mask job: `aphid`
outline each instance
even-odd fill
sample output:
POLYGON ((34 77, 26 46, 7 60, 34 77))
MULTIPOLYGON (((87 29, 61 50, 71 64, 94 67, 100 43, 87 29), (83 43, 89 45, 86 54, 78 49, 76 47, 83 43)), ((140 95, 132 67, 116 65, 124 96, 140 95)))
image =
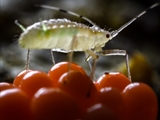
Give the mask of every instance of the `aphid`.
MULTIPOLYGON (((107 42, 116 36, 125 28, 138 18, 144 14, 145 14, 147 10, 151 9, 159 5, 159 3, 155 3, 144 11, 139 14, 128 22, 122 26, 118 29, 110 32, 101 28, 89 19, 83 16, 73 12, 58 8, 44 5, 35 5, 40 7, 45 8, 51 9, 63 12, 79 17, 87 21, 94 26, 90 27, 84 24, 71 21, 67 19, 54 19, 46 20, 39 22, 35 23, 32 25, 26 28, 24 32, 21 35, 19 39, 19 44, 22 48, 33 49, 50 49, 53 51, 55 51, 67 53, 73 51, 83 51, 88 55, 89 55, 86 59, 87 62, 91 58, 95 59, 94 60, 98 59, 97 53, 104 56, 117 55, 125 56, 126 58, 126 65, 128 74, 128 78, 131 79, 130 70, 128 63, 128 55, 126 51, 124 50, 117 50, 119 49, 111 50, 102 50, 102 46, 103 48, 107 42), (74 40, 74 45, 73 43, 74 40)), ((92 71, 92 77, 94 70, 94 65, 92 71)))

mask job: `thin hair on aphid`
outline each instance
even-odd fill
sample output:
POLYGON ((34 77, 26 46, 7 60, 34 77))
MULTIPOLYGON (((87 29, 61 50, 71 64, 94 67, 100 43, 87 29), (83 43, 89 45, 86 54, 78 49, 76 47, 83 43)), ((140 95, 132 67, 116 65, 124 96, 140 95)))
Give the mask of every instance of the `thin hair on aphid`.
MULTIPOLYGON (((131 79, 128 54, 127 54, 126 50, 112 49, 114 50, 102 50, 106 43, 113 38, 119 34, 122 30, 128 26, 138 18, 142 16, 144 14, 149 10, 159 6, 159 3, 155 3, 129 21, 116 30, 111 31, 107 31, 107 30, 101 28, 89 19, 86 17, 70 11, 55 7, 51 6, 43 5, 35 5, 39 7, 50 9, 62 12, 76 16, 85 20, 91 24, 92 26, 90 27, 84 24, 76 22, 71 21, 65 18, 63 19, 53 19, 45 20, 35 23, 32 25, 26 28, 19 38, 19 44, 22 48, 33 49, 51 49, 52 57, 53 55, 52 51, 54 51, 66 53, 76 51, 84 51, 88 56, 86 57, 86 61, 89 61, 90 57, 94 59, 93 65, 89 64, 91 68, 91 76, 90 74, 91 79, 94 77, 95 65, 97 58, 98 60, 98 56, 96 53, 103 56, 112 56, 116 55, 125 56, 126 67, 127 69, 128 77, 131 81, 131 79)), ((21 26, 18 22, 17 25, 22 29, 23 29, 22 24, 21 26)), ((70 61, 72 58, 72 53, 70 56, 70 61)), ((53 62, 55 62, 53 57, 53 62)))

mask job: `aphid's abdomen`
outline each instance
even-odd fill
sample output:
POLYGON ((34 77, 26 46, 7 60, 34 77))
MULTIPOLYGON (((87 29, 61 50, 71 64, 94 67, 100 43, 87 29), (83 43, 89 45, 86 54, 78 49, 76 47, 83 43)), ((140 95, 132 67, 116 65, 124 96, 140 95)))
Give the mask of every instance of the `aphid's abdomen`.
POLYGON ((76 41, 77 45, 72 49, 75 51, 81 51, 85 50, 82 48, 89 49, 95 46, 96 43, 95 40, 99 34, 102 36, 102 32, 101 32, 94 30, 83 24, 81 24, 64 19, 58 19, 56 20, 52 19, 52 20, 40 22, 36 23, 31 26, 27 28, 25 32, 21 34, 19 41, 20 46, 24 48, 35 49, 52 49, 57 51, 66 52, 70 51, 71 50, 71 46, 73 42, 73 38, 76 37, 76 41))
MULTIPOLYGON (((19 44, 24 48, 39 49, 44 49, 62 47, 59 45, 62 45, 66 39, 68 40, 72 39, 73 36, 77 34, 77 29, 76 27, 72 27, 72 29, 68 29, 66 26, 66 22, 65 21, 65 25, 60 22, 57 21, 59 20, 54 20, 56 21, 43 21, 43 23, 38 22, 27 28, 25 32, 23 33, 22 34, 19 40, 19 44), (44 27, 47 29, 42 28, 42 24, 44 24, 44 27)), ((68 41, 69 43, 71 42, 69 41, 68 41)))

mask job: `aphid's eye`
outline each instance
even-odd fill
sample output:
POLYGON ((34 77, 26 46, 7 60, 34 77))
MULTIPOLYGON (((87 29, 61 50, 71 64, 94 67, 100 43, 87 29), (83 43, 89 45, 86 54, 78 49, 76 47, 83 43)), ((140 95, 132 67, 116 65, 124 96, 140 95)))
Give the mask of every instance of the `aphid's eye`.
POLYGON ((111 35, 107 33, 106 36, 106 38, 109 38, 110 36, 111 35))

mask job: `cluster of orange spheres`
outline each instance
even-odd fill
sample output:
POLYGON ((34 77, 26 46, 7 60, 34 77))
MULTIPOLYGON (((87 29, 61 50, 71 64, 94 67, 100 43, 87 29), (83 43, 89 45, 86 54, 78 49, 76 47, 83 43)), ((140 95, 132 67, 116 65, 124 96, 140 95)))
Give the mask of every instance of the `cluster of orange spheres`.
POLYGON ((68 72, 68 62, 62 62, 53 66, 48 73, 32 70, 23 71, 16 76, 12 84, 6 83, 4 82, 0 83, 0 120, 157 120, 158 103, 157 98, 153 90, 147 85, 143 83, 131 83, 127 77, 120 73, 106 73, 101 76, 96 82, 93 82, 83 69, 78 65, 74 63, 70 63, 70 69, 68 72))

